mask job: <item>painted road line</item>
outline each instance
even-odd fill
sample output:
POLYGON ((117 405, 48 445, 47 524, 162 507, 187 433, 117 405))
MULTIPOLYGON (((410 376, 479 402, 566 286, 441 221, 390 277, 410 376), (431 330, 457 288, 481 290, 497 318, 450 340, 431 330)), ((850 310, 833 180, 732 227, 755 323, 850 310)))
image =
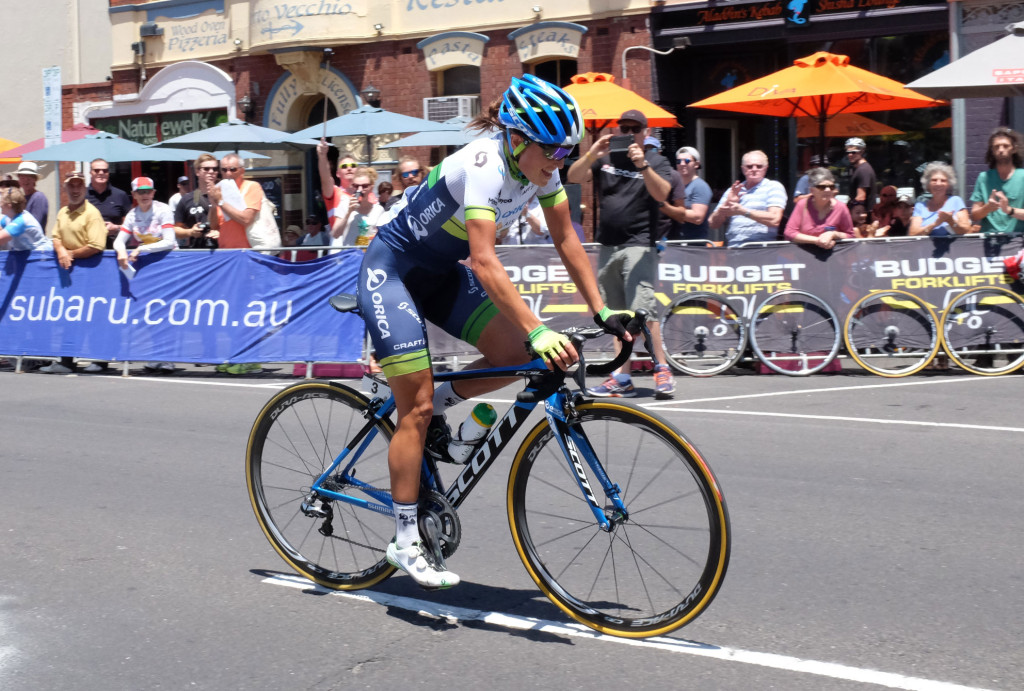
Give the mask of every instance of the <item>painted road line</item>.
POLYGON ((1001 380, 1007 380, 1018 381, 1012 377, 988 377, 976 376, 974 377, 961 377, 937 380, 893 382, 889 383, 862 385, 803 389, 799 390, 746 394, 655 402, 644 404, 644 407, 656 408, 682 404, 774 397, 793 395, 842 392, 887 388, 918 386, 941 385, 978 382, 989 382, 1001 380))
POLYGON ((723 409, 686 408, 660 408, 672 412, 682 412, 699 414, 760 416, 789 418, 819 421, 833 421, 896 425, 935 427, 944 428, 956 428, 980 431, 1017 432, 1024 432, 1024 428, 955 423, 866 418, 862 418, 843 416, 832 416, 812 414, 798 414, 774 412, 748 411, 742 411, 723 409))
POLYGON ((791 672, 866 683, 898 689, 917 691, 976 691, 974 687, 831 663, 718 646, 682 639, 659 637, 644 639, 628 639, 602 634, 578 624, 537 619, 497 612, 456 607, 417 599, 365 590, 352 592, 330 590, 297 576, 283 574, 264 579, 265 583, 299 589, 397 608, 453 623, 460 621, 479 621, 508 629, 537 631, 558 635, 591 639, 602 642, 619 644, 760 666, 791 672))

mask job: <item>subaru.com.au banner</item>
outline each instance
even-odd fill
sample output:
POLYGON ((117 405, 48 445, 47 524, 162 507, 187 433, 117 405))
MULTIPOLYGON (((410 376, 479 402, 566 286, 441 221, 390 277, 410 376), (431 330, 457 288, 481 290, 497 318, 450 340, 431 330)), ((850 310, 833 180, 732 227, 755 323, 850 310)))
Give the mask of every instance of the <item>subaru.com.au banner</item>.
POLYGON ((52 252, 0 252, 0 353, 9 355, 72 356, 106 360, 146 360, 188 362, 356 361, 363 356, 363 324, 357 316, 339 314, 326 302, 333 294, 355 291, 355 280, 363 252, 348 250, 312 262, 294 263, 252 252, 169 252, 140 255, 135 276, 130 281, 120 272, 113 251, 74 262, 70 272, 59 267, 52 252))

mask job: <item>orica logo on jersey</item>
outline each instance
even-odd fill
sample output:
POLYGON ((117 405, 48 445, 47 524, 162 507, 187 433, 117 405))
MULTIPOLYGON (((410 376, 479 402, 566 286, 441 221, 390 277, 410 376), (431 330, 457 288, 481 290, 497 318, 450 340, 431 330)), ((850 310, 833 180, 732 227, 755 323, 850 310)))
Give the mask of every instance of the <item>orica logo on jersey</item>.
POLYGON ((387 278, 387 273, 383 270, 378 270, 368 269, 366 286, 367 290, 372 292, 379 290, 387 278))

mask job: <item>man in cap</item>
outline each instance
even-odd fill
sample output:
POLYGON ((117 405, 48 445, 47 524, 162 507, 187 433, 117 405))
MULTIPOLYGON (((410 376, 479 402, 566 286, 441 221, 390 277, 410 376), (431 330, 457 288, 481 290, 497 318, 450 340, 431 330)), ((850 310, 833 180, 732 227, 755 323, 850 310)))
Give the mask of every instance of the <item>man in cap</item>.
MULTIPOLYGON (((97 209, 88 201, 84 173, 78 169, 66 174, 64 181, 64 191, 69 204, 59 210, 52 240, 57 261, 64 270, 71 270, 75 262, 102 252, 105 246, 107 231, 102 217, 97 209)), ((75 370, 74 357, 62 356, 60 361, 39 369, 42 373, 69 374, 75 370)), ((106 368, 106 363, 94 362, 83 370, 88 373, 99 372, 106 368)))
POLYGON ((182 198, 191 194, 193 188, 191 178, 186 175, 177 177, 177 192, 171 196, 167 203, 173 214, 176 210, 178 204, 182 198))
MULTIPOLYGON (((595 240, 601 244, 598 261, 598 277, 600 290, 605 303, 613 310, 647 309, 654 318, 657 308, 654 287, 656 278, 657 256, 654 248, 658 237, 659 208, 667 203, 671 190, 671 164, 653 148, 645 150, 644 141, 650 134, 646 116, 638 110, 628 110, 618 119, 618 132, 604 134, 568 170, 567 181, 578 184, 592 180, 600 195, 599 222, 595 240), (628 142, 625 152, 612 150, 613 135, 625 135, 629 139, 616 140, 616 150, 628 142)), ((666 363, 657 320, 649 321, 659 365, 654 368, 656 398, 670 398, 674 390, 674 381, 666 363)), ((587 390, 591 395, 609 397, 631 397, 637 395, 629 374, 619 371, 599 386, 587 390)))
POLYGON ((128 193, 109 184, 111 171, 109 163, 105 159, 97 158, 90 163, 91 181, 86 191, 88 201, 98 210, 104 221, 107 232, 106 249, 113 249, 113 240, 117 237, 126 214, 132 207, 132 201, 128 193))
POLYGON ((846 152, 851 168, 848 192, 850 205, 862 203, 870 215, 875 202, 875 195, 876 175, 874 169, 864 156, 866 145, 863 139, 858 137, 848 138, 845 144, 846 152))
POLYGON ((693 147, 685 146, 676 151, 676 168, 673 172, 672 183, 671 203, 661 207, 660 212, 672 220, 672 226, 668 236, 668 240, 687 240, 710 239, 708 212, 712 197, 712 189, 699 175, 701 165, 699 152, 693 147))
POLYGON ((48 201, 44 194, 35 188, 39 179, 38 166, 35 162, 23 161, 19 166, 16 172, 19 185, 27 200, 25 209, 36 219, 45 232, 48 221, 48 201))

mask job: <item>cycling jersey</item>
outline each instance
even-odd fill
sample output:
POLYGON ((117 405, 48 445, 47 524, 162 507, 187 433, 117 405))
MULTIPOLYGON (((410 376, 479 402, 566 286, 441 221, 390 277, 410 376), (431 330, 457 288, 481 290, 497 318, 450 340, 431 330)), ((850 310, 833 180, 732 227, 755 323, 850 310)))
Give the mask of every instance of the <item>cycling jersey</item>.
POLYGON ((120 232, 115 240, 114 249, 124 249, 129 237, 133 237, 139 244, 140 253, 169 250, 177 247, 174 226, 173 215, 168 204, 154 200, 149 210, 144 212, 138 206, 131 209, 126 216, 120 232))
POLYGON ((551 207, 567 199, 557 173, 540 189, 525 179, 506 155, 503 134, 475 141, 441 162, 420 186, 406 190, 401 200, 380 219, 377 236, 370 243, 361 268, 358 289, 359 305, 380 364, 388 377, 431 368, 424 319, 436 324, 450 334, 475 346, 484 328, 498 311, 471 270, 459 261, 470 256, 466 219, 494 220, 497 233, 514 223, 535 194, 543 207, 551 207))
POLYGON ((504 152, 504 135, 499 134, 472 142, 436 166, 421 186, 407 190, 403 197, 378 223, 378 238, 399 253, 411 253, 423 266, 435 266, 439 263, 457 261, 470 256, 466 226, 467 219, 494 220, 497 234, 514 224, 535 193, 543 208, 553 207, 567 198, 556 171, 543 187, 538 188, 523 177, 514 162, 508 162, 504 152))

